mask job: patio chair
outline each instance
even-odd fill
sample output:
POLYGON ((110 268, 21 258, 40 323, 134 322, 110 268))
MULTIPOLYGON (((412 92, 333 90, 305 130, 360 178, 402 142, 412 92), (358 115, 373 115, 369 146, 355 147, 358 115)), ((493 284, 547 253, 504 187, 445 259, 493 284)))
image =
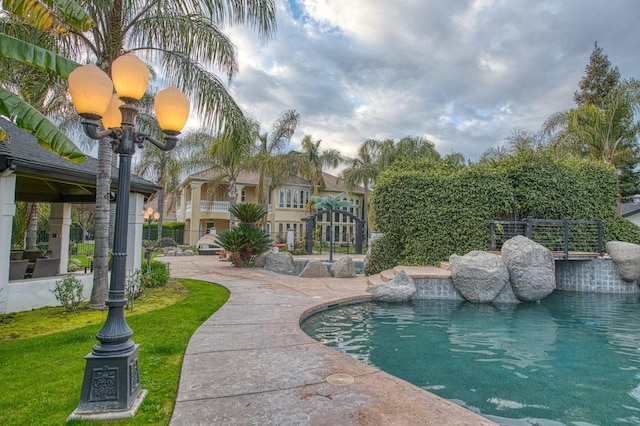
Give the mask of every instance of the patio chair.
POLYGON ((31 276, 31 278, 49 277, 57 275, 59 271, 60 262, 59 258, 50 259, 42 258, 37 258, 31 276))
POLYGON ((9 270, 9 281, 14 280, 20 280, 24 279, 27 269, 29 261, 27 258, 23 260, 11 260, 9 270))

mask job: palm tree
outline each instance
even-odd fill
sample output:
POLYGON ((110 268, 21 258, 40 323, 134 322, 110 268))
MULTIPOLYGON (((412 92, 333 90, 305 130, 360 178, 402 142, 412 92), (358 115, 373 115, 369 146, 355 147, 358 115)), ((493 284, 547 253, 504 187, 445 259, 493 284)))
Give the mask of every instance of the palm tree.
POLYGON ((134 172, 138 175, 152 180, 163 188, 157 192, 157 210, 160 214, 157 224, 157 238, 159 241, 162 236, 162 228, 165 197, 170 194, 175 194, 179 184, 179 177, 181 169, 180 165, 172 151, 164 151, 152 145, 147 145, 141 150, 139 159, 134 168, 134 172))
POLYGON ((289 160, 284 154, 284 150, 289 142, 297 127, 301 116, 294 110, 289 110, 284 112, 273 125, 271 133, 259 133, 259 124, 254 123, 254 133, 256 137, 256 145, 255 152, 247 163, 248 169, 258 172, 257 200, 266 210, 268 207, 268 192, 275 185, 277 186, 288 179, 292 173, 289 160))
POLYGON ((338 150, 333 149, 321 150, 320 148, 321 140, 313 141, 311 135, 305 135, 301 143, 302 147, 301 151, 291 151, 288 155, 297 172, 304 178, 311 182, 311 191, 314 196, 318 196, 319 189, 326 187, 322 171, 326 168, 335 168, 342 164, 345 160, 338 150))
POLYGON ((576 156, 586 158, 599 159, 619 170, 631 163, 637 162, 637 152, 638 148, 637 135, 640 131, 640 124, 635 117, 638 110, 638 89, 637 82, 631 81, 619 85, 610 91, 606 97, 602 108, 589 104, 582 105, 577 108, 556 113, 547 119, 543 127, 546 132, 552 135, 551 146, 556 149, 571 153, 576 156))
MULTIPOLYGON (((184 154, 180 160, 185 170, 194 171, 213 169, 214 175, 211 180, 212 185, 219 185, 226 184, 231 210, 237 201, 237 181, 241 172, 248 170, 247 164, 254 152, 255 147, 253 137, 254 123, 245 120, 244 125, 235 126, 232 130, 228 125, 225 131, 216 135, 205 129, 188 132, 183 137, 180 149, 184 154)), ((235 228, 235 216, 230 214, 230 228, 235 228)))
POLYGON ((343 180, 348 191, 352 191, 361 185, 364 189, 364 194, 362 214, 362 218, 368 221, 369 203, 369 193, 379 173, 379 169, 376 161, 377 159, 372 144, 362 143, 358 149, 356 157, 347 160, 347 166, 338 177, 343 180))
MULTIPOLYGON (((275 2, 271 0, 240 1, 230 0, 187 0, 177 2, 173 0, 119 0, 115 1, 65 0, 34 0, 29 3, 41 5, 55 4, 54 11, 65 11, 54 15, 66 18, 88 15, 88 26, 65 27, 66 20, 59 20, 57 32, 61 34, 60 43, 68 54, 82 61, 92 58, 105 71, 110 74, 111 64, 116 58, 129 51, 134 51, 159 64, 163 76, 172 81, 190 97, 197 112, 207 125, 238 127, 244 120, 243 114, 226 90, 223 83, 210 69, 217 68, 230 80, 237 72, 236 52, 232 43, 220 29, 226 25, 246 24, 257 30, 263 41, 268 39, 275 33, 275 2)), ((103 241, 96 236, 96 250, 95 263, 106 262, 108 239, 103 241)), ((108 214, 108 197, 98 197, 96 223, 103 223, 101 215, 108 214)), ((110 167, 112 159, 106 150, 100 150, 98 160, 102 168, 110 167)), ((30 18, 32 9, 15 6, 15 12, 30 18)), ((98 302, 92 293, 92 306, 98 302)), ((99 179, 108 179, 100 173, 99 179)), ((94 289, 100 282, 94 280, 94 289)))
POLYGON ((329 258, 329 262, 333 262, 334 229, 333 231, 333 210, 340 209, 347 207, 351 207, 353 203, 344 199, 345 194, 339 194, 333 197, 329 196, 328 197, 312 196, 310 200, 314 203, 314 207, 318 210, 329 210, 330 222, 330 235, 329 258))

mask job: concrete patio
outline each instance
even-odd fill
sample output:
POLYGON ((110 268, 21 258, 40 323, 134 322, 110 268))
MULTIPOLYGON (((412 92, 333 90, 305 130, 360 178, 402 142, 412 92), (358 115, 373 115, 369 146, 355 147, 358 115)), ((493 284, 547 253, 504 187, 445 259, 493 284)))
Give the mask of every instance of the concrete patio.
POLYGON ((231 267, 229 263, 210 256, 163 258, 169 262, 172 276, 198 279, 221 284, 230 290, 231 296, 227 303, 195 332, 186 351, 172 425, 417 425, 493 425, 496 424, 453 403, 318 343, 299 329, 300 318, 320 307, 348 301, 368 299, 366 277, 361 276, 351 279, 309 279, 280 275, 259 269, 231 267))

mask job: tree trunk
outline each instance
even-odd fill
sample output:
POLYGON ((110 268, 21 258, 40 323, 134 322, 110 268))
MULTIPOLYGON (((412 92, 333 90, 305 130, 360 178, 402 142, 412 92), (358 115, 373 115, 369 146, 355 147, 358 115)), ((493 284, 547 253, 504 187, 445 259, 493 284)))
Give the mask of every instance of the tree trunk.
POLYGON ((112 150, 110 140, 104 139, 99 141, 98 164, 98 171, 96 183, 96 190, 97 194, 96 199, 95 226, 94 268, 93 287, 89 303, 89 307, 95 309, 103 309, 108 295, 108 254, 110 235, 109 237, 110 197, 111 169, 112 159, 112 150))
POLYGON ((27 203, 27 219, 26 242, 26 250, 33 251, 37 250, 37 243, 38 221, 38 203, 27 203))
MULTIPOLYGON (((234 178, 229 178, 228 197, 229 195, 230 201, 230 207, 232 207, 236 205, 237 196, 237 192, 236 179, 234 178)), ((230 223, 230 229, 236 228, 235 227, 235 220, 236 220, 234 215, 230 214, 229 225, 230 223)))
POLYGON ((159 218, 157 222, 157 240, 155 241, 159 241, 162 237, 162 225, 164 217, 164 189, 162 189, 158 191, 157 211, 160 215, 159 218))

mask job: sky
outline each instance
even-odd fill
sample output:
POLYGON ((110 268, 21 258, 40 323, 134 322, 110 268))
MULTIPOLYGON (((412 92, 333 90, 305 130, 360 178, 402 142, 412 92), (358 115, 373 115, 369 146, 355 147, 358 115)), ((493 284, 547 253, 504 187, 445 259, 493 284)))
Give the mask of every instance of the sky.
POLYGON ((243 26, 223 29, 237 47, 240 71, 229 86, 229 90, 247 116, 260 121, 262 132, 268 131, 283 112, 294 108, 300 115, 301 121, 289 147, 294 150, 306 133, 321 141, 321 148, 334 148, 348 156, 355 156, 358 146, 367 138, 400 140, 404 136, 422 136, 432 141, 441 156, 457 151, 476 161, 489 147, 501 145, 515 128, 537 132, 550 114, 574 107, 573 98, 596 41, 613 65, 617 66, 623 79, 640 77, 640 0, 276 0, 278 29, 274 39, 262 44, 255 32, 243 26))

